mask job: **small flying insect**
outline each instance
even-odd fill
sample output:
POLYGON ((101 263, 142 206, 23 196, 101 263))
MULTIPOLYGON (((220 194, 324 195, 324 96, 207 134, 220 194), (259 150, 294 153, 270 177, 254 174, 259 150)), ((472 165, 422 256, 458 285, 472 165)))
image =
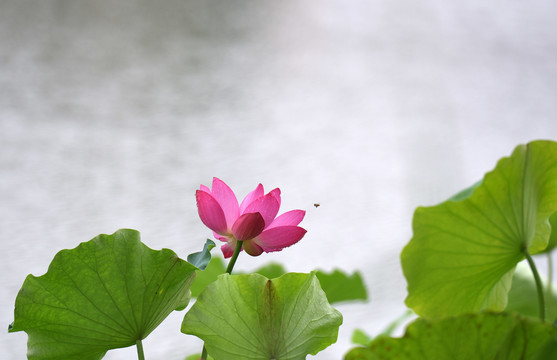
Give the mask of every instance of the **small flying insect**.
POLYGON ((320 203, 314 203, 315 208, 318 208, 320 205, 320 203))

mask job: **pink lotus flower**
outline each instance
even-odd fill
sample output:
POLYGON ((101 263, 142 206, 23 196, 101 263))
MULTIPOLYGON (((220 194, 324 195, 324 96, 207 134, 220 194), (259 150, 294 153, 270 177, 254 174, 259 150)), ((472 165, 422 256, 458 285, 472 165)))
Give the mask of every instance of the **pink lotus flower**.
POLYGON ((212 190, 203 185, 196 192, 196 197, 199 215, 203 223, 214 232, 215 238, 227 243, 220 248, 226 258, 231 257, 238 241, 242 241, 243 249, 252 256, 257 256, 264 252, 279 251, 298 242, 305 235, 306 230, 298 226, 305 216, 305 210, 293 210, 276 217, 281 203, 280 189, 276 188, 265 195, 263 186, 260 184, 246 196, 240 205, 233 191, 222 181, 217 177, 213 178, 212 190))

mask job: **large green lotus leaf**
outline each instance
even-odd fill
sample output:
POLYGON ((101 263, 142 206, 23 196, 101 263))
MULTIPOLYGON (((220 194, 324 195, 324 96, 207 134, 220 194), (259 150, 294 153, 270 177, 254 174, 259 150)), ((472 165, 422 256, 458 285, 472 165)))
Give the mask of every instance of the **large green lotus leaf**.
POLYGON ((402 268, 408 283, 408 295, 405 303, 418 314, 425 317, 441 317, 482 310, 501 310, 505 308, 515 265, 525 258, 524 249, 528 250, 531 255, 546 249, 551 231, 548 219, 557 209, 557 143, 549 141, 536 141, 516 148, 512 155, 499 161, 495 169, 486 175, 481 183, 456 197, 436 206, 418 208, 414 214, 413 225, 414 236, 401 253, 402 268))
POLYGON ((100 360, 109 349, 131 346, 138 340, 143 339, 162 322, 165 317, 175 309, 186 305, 189 299, 189 288, 197 268, 181 259, 172 251, 167 249, 155 251, 140 242, 139 233, 134 230, 122 229, 111 235, 101 235, 70 250, 62 250, 53 259, 46 274, 39 277, 28 275, 16 299, 14 324, 10 331, 25 331, 28 335, 28 358, 40 360, 100 360))
POLYGON ((181 329, 183 333, 195 335, 204 340, 208 353, 216 360, 305 359, 308 354, 315 354, 336 341, 339 327, 342 322, 342 315, 330 306, 315 274, 289 273, 271 280, 259 274, 241 275, 222 275, 202 292, 195 303, 185 316, 181 329))
POLYGON ((523 318, 517 314, 503 313, 478 313, 461 315, 440 320, 427 321, 423 318, 419 318, 407 327, 405 335, 400 338, 394 338, 383 336, 378 337, 365 347, 354 348, 345 356, 345 360, 458 360, 518 360, 539 359, 540 352, 549 353, 557 346, 553 340, 557 333, 557 328, 535 319, 523 318))

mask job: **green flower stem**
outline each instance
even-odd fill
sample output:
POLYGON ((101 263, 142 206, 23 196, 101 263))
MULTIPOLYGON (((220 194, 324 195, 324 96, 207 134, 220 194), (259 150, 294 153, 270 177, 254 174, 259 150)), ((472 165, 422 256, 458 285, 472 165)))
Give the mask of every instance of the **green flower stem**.
POLYGON ((141 339, 138 339, 136 342, 137 349, 138 355, 138 359, 141 360, 145 360, 143 349, 143 347, 141 339))
MULTIPOLYGON (((236 246, 233 254, 230 260, 226 270, 226 273, 231 274, 237 259, 242 249, 243 244, 242 241, 236 241, 236 246)), ((206 360, 207 356, 207 351, 205 345, 203 345, 203 347, 200 360, 206 360)))
POLYGON ((236 244, 236 246, 233 254, 229 262, 228 266, 226 270, 226 273, 231 274, 239 254, 241 252, 243 243, 241 242, 243 241, 237 241, 236 244))
POLYGON ((539 316, 541 321, 545 323, 545 306, 544 293, 542 284, 541 279, 538 272, 534 262, 527 250, 524 250, 524 254, 532 271, 535 281, 537 290, 539 306, 539 316))

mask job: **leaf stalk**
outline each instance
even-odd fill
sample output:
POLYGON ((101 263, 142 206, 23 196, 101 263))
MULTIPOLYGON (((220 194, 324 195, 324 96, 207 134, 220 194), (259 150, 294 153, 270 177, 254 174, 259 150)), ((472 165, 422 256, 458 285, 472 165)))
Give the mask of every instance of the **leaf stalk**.
POLYGON ((544 290, 542 284, 541 279, 535 264, 531 256, 525 248, 523 251, 525 256, 532 271, 536 285, 537 292, 538 296, 539 310, 539 316, 541 321, 545 323, 545 315, 546 311, 545 307, 544 290))
POLYGON ((141 360, 145 360, 145 359, 142 342, 141 339, 137 339, 139 340, 136 340, 136 343, 138 355, 138 359, 141 360))

